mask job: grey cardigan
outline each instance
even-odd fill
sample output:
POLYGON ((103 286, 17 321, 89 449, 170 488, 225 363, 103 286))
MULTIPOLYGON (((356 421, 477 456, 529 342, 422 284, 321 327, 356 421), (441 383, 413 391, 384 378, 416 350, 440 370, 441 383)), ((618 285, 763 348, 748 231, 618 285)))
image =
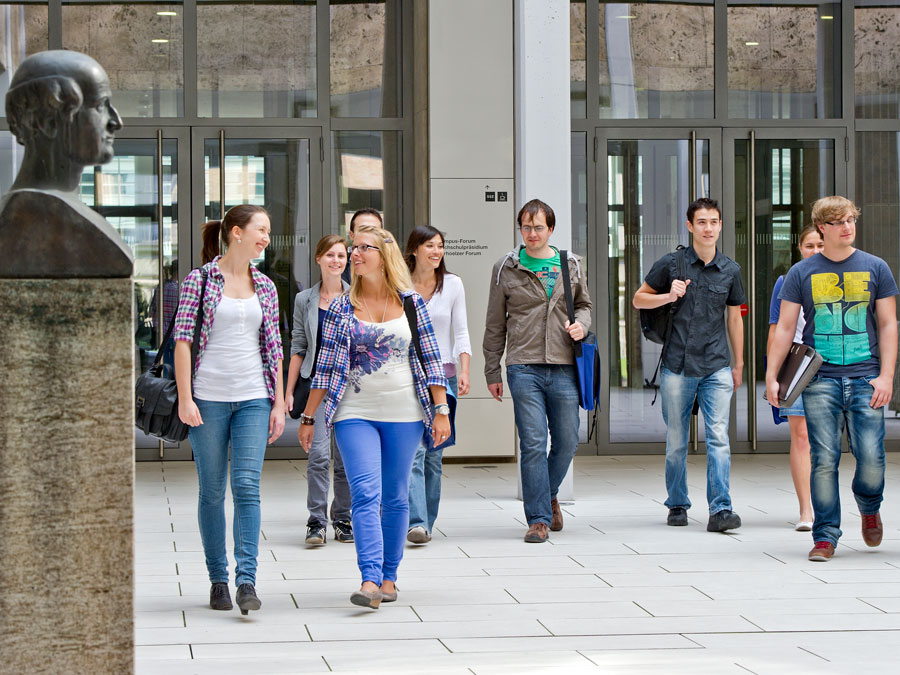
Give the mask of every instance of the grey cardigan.
MULTIPOLYGON (((305 358, 308 353, 315 354, 318 325, 318 307, 321 282, 318 282, 312 287, 301 292, 295 297, 291 349, 291 356, 297 354, 304 357, 301 368, 300 376, 306 378, 311 376, 314 363, 314 358, 305 358)), ((344 291, 349 290, 349 285, 342 281, 344 291)))

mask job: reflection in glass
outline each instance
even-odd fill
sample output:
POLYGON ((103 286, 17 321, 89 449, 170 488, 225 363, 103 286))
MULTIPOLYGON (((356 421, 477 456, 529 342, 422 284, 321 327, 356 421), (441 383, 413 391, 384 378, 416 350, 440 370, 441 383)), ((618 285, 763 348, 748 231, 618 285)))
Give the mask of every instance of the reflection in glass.
POLYGON ((64 1, 62 8, 62 39, 64 48, 83 52, 95 58, 108 73, 112 87, 114 104, 122 117, 178 117, 183 115, 183 10, 181 4, 136 3, 132 4, 77 4, 64 1))
MULTIPOLYGON (((686 140, 617 140, 607 142, 608 183, 607 188, 609 251, 609 330, 610 442, 665 442, 665 428, 658 403, 651 407, 654 391, 644 385, 652 378, 660 355, 660 346, 643 339, 640 328, 639 312, 632 305, 632 298, 655 261, 681 244, 689 244, 685 216, 690 200, 690 142, 686 140)), ((697 185, 708 185, 709 141, 697 140, 698 153, 703 161, 697 162, 697 185)))
POLYGON ((714 9, 712 0, 700 0, 690 3, 600 3, 599 36, 600 117, 618 119, 709 118, 714 116, 713 101, 714 79, 714 9))
POLYGON ((354 2, 346 0, 333 0, 330 4, 330 39, 331 115, 335 117, 398 117, 402 116, 401 101, 400 44, 400 9, 398 0, 383 0, 379 2, 354 2))
POLYGON ((200 2, 197 6, 198 76, 198 115, 202 117, 275 117, 290 118, 315 116, 317 112, 316 83, 316 9, 314 0, 296 0, 292 2, 246 2, 238 3, 200 2))
MULTIPOLYGON (((755 172, 752 176, 749 160, 749 139, 736 139, 735 144, 735 258, 742 268, 742 282, 756 321, 756 373, 749 373, 750 360, 746 358, 745 383, 752 377, 757 402, 757 437, 759 441, 789 439, 788 424, 775 426, 770 408, 762 399, 765 386, 765 359, 770 303, 775 280, 799 260, 799 232, 810 220, 811 204, 821 196, 835 193, 834 140, 757 140, 755 151, 755 172), (755 241, 751 244, 749 236, 749 183, 751 179, 755 182, 756 198, 755 241), (756 296, 750 298, 749 265, 749 245, 755 246, 756 270, 756 296)), ((749 440, 746 412, 740 412, 737 418, 736 435, 739 440, 749 440)), ((738 411, 747 411, 748 386, 742 386, 736 394, 738 411)), ((750 321, 745 318, 745 335, 749 335, 750 321)))
POLYGON ((572 118, 584 118, 586 114, 586 11, 585 0, 572 0, 570 4, 570 101, 572 118))
MULTIPOLYGON (((900 278, 900 133, 893 131, 879 132, 856 132, 856 203, 862 212, 857 226, 856 247, 881 257, 888 264, 895 279, 900 278)), ((886 433, 889 439, 900 438, 900 369, 895 369, 892 397, 886 412, 886 433)))
MULTIPOLYGON (((0 4, 0 100, 4 99, 11 80, 19 64, 28 56, 48 48, 48 11, 47 4, 0 4)), ((5 116, 5 109, 1 109, 0 116, 5 116)))
POLYGON ((882 0, 857 1, 854 13, 854 38, 855 52, 854 57, 855 101, 856 117, 862 119, 898 119, 900 115, 900 60, 897 55, 900 42, 900 3, 882 0))
POLYGON ((365 207, 375 208, 383 214, 385 227, 400 237, 401 223, 401 132, 368 131, 364 132, 333 132, 332 137, 332 149, 334 177, 332 220, 335 230, 345 237, 349 229, 349 221, 355 211, 365 207))
POLYGON ((571 205, 572 211, 572 240, 571 249, 583 257, 586 266, 589 255, 588 244, 588 215, 587 192, 587 134, 583 132, 572 132, 571 137, 571 179, 572 199, 571 205))
POLYGON ((840 117, 841 100, 840 93, 841 52, 840 27, 841 3, 792 2, 765 6, 730 6, 727 11, 728 31, 728 111, 731 118, 775 119, 820 118, 840 117))

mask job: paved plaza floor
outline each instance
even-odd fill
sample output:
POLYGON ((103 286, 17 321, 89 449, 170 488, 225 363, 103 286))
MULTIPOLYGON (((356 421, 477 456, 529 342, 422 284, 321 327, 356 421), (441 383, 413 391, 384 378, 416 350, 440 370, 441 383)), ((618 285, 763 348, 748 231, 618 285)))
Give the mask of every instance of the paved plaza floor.
POLYGON ((261 481, 263 517, 257 588, 264 607, 248 616, 208 609, 209 588, 196 519, 196 476, 192 462, 137 463, 136 468, 136 650, 138 674, 359 672, 364 673, 778 673, 896 673, 900 642, 900 454, 888 454, 884 544, 871 550, 862 543, 859 517, 850 490, 854 460, 844 454, 841 477, 844 535, 831 562, 809 563, 810 534, 792 531, 797 509, 785 455, 734 456, 731 495, 744 526, 730 534, 706 533, 705 456, 690 456, 691 518, 688 528, 667 528, 662 456, 578 457, 575 463, 576 501, 564 505, 565 527, 544 544, 524 544, 525 521, 516 492, 516 465, 445 465, 441 511, 431 544, 407 548, 400 570, 398 602, 373 611, 351 606, 348 595, 360 586, 353 545, 330 541, 322 548, 305 547, 306 498, 305 461, 268 461, 261 481))

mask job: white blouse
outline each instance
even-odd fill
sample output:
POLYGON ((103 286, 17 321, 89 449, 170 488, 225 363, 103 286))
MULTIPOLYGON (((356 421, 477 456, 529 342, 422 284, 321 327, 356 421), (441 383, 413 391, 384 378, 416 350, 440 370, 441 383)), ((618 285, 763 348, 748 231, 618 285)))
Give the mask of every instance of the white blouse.
POLYGON ((438 344, 443 364, 455 365, 461 353, 471 354, 472 350, 468 331, 464 288, 461 278, 453 274, 445 274, 441 292, 437 292, 427 301, 426 305, 438 344))

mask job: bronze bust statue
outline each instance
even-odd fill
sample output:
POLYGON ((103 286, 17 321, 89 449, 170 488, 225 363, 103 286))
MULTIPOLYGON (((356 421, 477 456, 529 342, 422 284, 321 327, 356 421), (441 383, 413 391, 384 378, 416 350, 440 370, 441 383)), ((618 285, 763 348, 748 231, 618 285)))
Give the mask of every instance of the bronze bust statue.
POLYGON ((114 133, 123 127, 121 118, 110 102, 111 86, 106 72, 94 59, 82 53, 64 50, 50 50, 33 55, 24 60, 15 73, 6 96, 6 111, 10 130, 25 148, 22 165, 10 190, 0 201, 0 277, 12 278, 130 277, 133 270, 133 257, 129 248, 106 219, 80 201, 77 191, 84 166, 108 163, 112 158, 114 133))

